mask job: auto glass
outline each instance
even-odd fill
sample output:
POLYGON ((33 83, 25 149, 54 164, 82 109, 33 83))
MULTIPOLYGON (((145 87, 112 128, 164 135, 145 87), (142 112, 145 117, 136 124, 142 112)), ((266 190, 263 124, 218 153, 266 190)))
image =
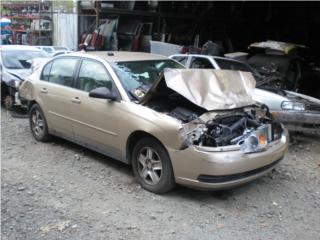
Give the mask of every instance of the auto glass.
POLYGON ((67 49, 68 48, 62 47, 53 47, 55 51, 66 51, 67 49))
POLYGON ((173 59, 178 62, 184 65, 185 66, 187 62, 187 57, 181 56, 174 56, 173 59))
POLYGON ((141 61, 119 62, 115 62, 112 66, 114 70, 126 91, 129 92, 137 88, 142 87, 145 89, 149 89, 152 85, 159 77, 162 72, 165 68, 175 68, 179 69, 184 68, 181 64, 171 60, 149 60, 147 61, 141 61))
POLYGON ((59 58, 55 60, 54 60, 51 68, 49 78, 49 82, 65 86, 72 87, 73 83, 73 77, 76 67, 78 60, 79 59, 73 58, 59 58))
POLYGON ((48 53, 52 53, 53 51, 51 48, 45 47, 42 49, 48 53))
POLYGON ((103 65, 95 61, 87 60, 83 60, 83 61, 80 68, 78 76, 78 84, 77 88, 84 91, 89 92, 94 89, 97 88, 101 87, 105 87, 112 91, 112 82, 111 78, 103 65))
POLYGON ((191 68, 200 69, 212 69, 213 67, 209 60, 205 58, 203 58, 193 57, 192 59, 191 68))
POLYGON ((221 59, 215 58, 215 60, 221 69, 228 70, 235 70, 240 71, 251 72, 254 76, 259 78, 260 76, 260 75, 257 70, 256 70, 248 65, 240 62, 225 60, 226 59, 221 59))
POLYGON ((9 69, 31 69, 32 59, 37 58, 45 57, 49 56, 45 53, 40 51, 25 51, 21 50, 23 51, 2 51, 2 61, 4 66, 9 69))

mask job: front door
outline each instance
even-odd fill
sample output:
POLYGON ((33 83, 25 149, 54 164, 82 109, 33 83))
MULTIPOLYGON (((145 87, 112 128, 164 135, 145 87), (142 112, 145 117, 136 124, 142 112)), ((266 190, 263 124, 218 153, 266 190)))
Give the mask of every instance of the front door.
POLYGON ((101 152, 117 159, 121 159, 121 152, 119 148, 119 134, 120 126, 119 121, 121 118, 121 102, 117 101, 109 101, 105 99, 98 99, 89 97, 89 92, 94 89, 100 87, 107 87, 110 91, 117 92, 113 82, 104 65, 98 61, 86 59, 83 59, 79 71, 75 88, 72 94, 73 101, 72 108, 73 127, 76 141, 97 151, 101 152))

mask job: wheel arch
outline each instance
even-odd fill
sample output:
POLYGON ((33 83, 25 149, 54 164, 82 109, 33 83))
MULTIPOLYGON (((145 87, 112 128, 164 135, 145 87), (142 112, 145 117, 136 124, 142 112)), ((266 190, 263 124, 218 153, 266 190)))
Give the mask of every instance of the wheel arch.
POLYGON ((27 110, 29 114, 31 108, 34 104, 38 104, 39 105, 35 100, 30 100, 28 103, 27 110))
POLYGON ((142 130, 139 130, 132 132, 129 136, 126 143, 126 157, 128 164, 131 164, 132 162, 131 156, 135 145, 140 139, 147 137, 153 138, 154 139, 167 151, 166 147, 164 145, 158 138, 151 134, 142 130))

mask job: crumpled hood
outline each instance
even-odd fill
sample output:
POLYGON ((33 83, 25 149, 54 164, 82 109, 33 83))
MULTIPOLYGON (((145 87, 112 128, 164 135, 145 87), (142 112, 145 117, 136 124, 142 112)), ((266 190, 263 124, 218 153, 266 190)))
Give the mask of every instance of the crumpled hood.
POLYGON ((165 69, 164 74, 165 83, 168 87, 186 98, 193 103, 209 111, 216 110, 222 110, 238 108, 254 104, 252 97, 253 92, 255 88, 255 80, 251 73, 238 71, 226 70, 200 69, 165 69))

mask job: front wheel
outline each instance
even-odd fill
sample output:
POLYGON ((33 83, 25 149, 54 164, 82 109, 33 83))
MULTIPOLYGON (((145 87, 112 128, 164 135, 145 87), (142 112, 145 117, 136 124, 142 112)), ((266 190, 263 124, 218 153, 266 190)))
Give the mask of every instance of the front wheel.
POLYGON ((163 146, 156 140, 148 137, 140 140, 135 146, 133 150, 132 159, 132 165, 134 174, 137 179, 143 188, 147 190, 158 194, 167 192, 171 190, 175 185, 174 176, 172 167, 170 159, 167 152, 163 146))
POLYGON ((49 138, 51 137, 48 132, 48 128, 45 117, 39 105, 38 104, 34 104, 31 108, 29 114, 29 122, 31 131, 35 139, 42 142, 45 142, 51 139, 49 138))
POLYGON ((14 104, 14 97, 9 95, 6 95, 4 98, 3 102, 5 109, 9 111, 13 110, 14 104))
POLYGON ((5 83, 1 82, 1 102, 5 108, 7 110, 11 111, 13 109, 14 103, 14 96, 12 96, 11 97, 9 88, 5 83))

